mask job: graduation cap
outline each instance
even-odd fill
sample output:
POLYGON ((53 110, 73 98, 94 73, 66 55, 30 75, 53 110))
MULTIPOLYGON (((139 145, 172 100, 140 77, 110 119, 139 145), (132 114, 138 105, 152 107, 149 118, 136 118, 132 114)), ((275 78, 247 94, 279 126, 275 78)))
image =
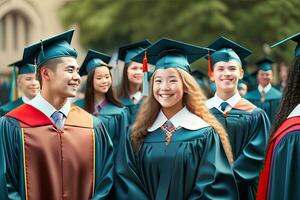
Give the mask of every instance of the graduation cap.
POLYGON ((200 70, 196 69, 197 70, 193 70, 191 73, 191 75, 199 79, 208 78, 207 74, 206 74, 200 70))
POLYGON ((271 48, 273 48, 281 45, 288 41, 293 40, 291 41, 297 42, 297 45, 295 49, 295 57, 296 57, 300 56, 300 32, 299 32, 295 34, 286 38, 271 45, 271 48))
POLYGON ((49 60, 56 58, 63 57, 72 57, 77 58, 77 51, 73 48, 70 45, 74 32, 74 30, 71 30, 44 40, 41 40, 41 41, 35 44, 25 47, 23 54, 23 60, 26 61, 37 64, 37 67, 39 67, 43 64, 49 60))
POLYGON ((222 36, 222 37, 219 38, 207 47, 215 50, 215 52, 210 55, 211 57, 211 64, 213 65, 218 62, 220 61, 224 61, 227 62, 231 60, 235 60, 242 64, 242 60, 243 60, 251 54, 252 52, 248 49, 244 47, 229 39, 222 36))
MULTIPOLYGON (((207 54, 209 49, 194 45, 185 43, 178 41, 166 38, 162 38, 153 44, 145 50, 147 54, 148 63, 155 65, 155 70, 160 69, 174 68, 179 68, 191 73, 190 64, 207 54)), ((132 59, 137 62, 141 62, 144 56, 144 52, 143 51, 132 59)))
POLYGON ((272 65, 274 62, 268 58, 265 58, 261 59, 255 63, 257 66, 259 71, 260 70, 264 71, 268 71, 272 70, 272 65))
POLYGON ((88 75, 92 70, 98 67, 104 66, 109 68, 109 69, 113 68, 111 66, 107 64, 110 61, 111 57, 109 55, 89 49, 85 58, 80 68, 79 72, 80 76, 88 75))
POLYGON ((35 71, 35 65, 32 64, 24 61, 23 60, 19 60, 19 61, 9 64, 8 66, 12 67, 16 67, 20 70, 18 70, 18 75, 25 74, 30 74, 35 73, 36 69, 35 71))
POLYGON ((147 47, 151 45, 151 43, 148 39, 141 41, 124 45, 125 46, 121 46, 118 51, 118 59, 119 59, 125 62, 125 64, 127 64, 131 62, 133 57, 134 57, 138 54, 144 51, 147 47))

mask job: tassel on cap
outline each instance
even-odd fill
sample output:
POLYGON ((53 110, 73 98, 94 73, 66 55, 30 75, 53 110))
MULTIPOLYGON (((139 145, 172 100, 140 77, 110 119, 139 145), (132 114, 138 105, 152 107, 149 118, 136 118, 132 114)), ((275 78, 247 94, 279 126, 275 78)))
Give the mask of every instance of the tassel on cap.
POLYGON ((145 50, 143 61, 143 83, 142 96, 148 96, 148 66, 147 53, 145 50))
POLYGON ((208 48, 208 76, 211 77, 212 75, 212 71, 211 62, 211 58, 210 51, 208 48))

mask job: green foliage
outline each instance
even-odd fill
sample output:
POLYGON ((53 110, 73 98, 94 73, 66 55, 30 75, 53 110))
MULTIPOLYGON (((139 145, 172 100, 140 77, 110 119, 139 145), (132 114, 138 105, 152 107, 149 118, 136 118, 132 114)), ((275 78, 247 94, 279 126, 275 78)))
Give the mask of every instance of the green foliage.
POLYGON ((290 43, 284 46, 271 51, 271 55, 268 49, 268 45, 296 32, 300 31, 299 27, 300 13, 298 9, 300 6, 300 0, 278 0, 274 1, 258 0, 212 0, 208 1, 202 0, 77 0, 70 1, 61 9, 59 14, 65 26, 72 24, 78 24, 80 28, 80 38, 81 42, 84 47, 107 51, 111 51, 122 44, 147 38, 154 41, 162 37, 167 37, 193 43, 202 46, 206 46, 216 39, 216 37, 223 35, 237 41, 252 50, 255 54, 250 58, 250 62, 267 55, 282 60, 290 60, 295 44, 290 43))

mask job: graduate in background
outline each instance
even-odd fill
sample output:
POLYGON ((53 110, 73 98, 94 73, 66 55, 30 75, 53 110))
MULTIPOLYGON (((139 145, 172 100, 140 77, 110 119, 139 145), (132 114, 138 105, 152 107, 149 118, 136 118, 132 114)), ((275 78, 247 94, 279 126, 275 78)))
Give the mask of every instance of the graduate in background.
POLYGON ((264 155, 267 144, 270 125, 268 118, 265 112, 240 96, 237 86, 239 80, 243 78, 243 72, 241 60, 251 54, 249 50, 234 42, 224 37, 221 37, 208 46, 216 51, 208 55, 209 67, 209 73, 216 84, 216 91, 215 96, 207 100, 206 104, 212 113, 222 124, 225 128, 229 137, 233 153, 234 160, 233 169, 238 186, 240 199, 247 200, 255 199, 258 179, 260 170, 263 164, 264 155))
POLYGON ((21 105, 25 103, 28 103, 31 99, 35 97, 39 91, 39 83, 36 79, 35 69, 35 65, 25 62, 21 60, 21 61, 16 62, 9 65, 9 66, 16 67, 18 68, 17 85, 20 90, 23 94, 23 96, 14 101, 1 106, 0 109, 0 116, 2 116, 21 105))
MULTIPOLYGON (((167 39, 160 39, 146 50, 149 63, 157 66, 151 79, 150 95, 144 100, 136 121, 132 127, 132 131, 118 150, 116 170, 116 177, 117 199, 167 199, 171 200, 194 199, 238 199, 238 193, 230 163, 233 159, 227 134, 223 128, 209 112, 204 103, 205 98, 197 83, 191 75, 190 64, 207 53, 207 49, 173 40, 167 39)), ((134 59, 142 60, 144 56, 144 51, 134 59)))
POLYGON ((210 91, 210 82, 208 76, 206 74, 199 70, 193 70, 191 74, 195 79, 198 84, 203 91, 205 96, 208 98, 212 95, 210 91))
POLYGON ((295 57, 292 63, 288 77, 287 88, 284 93, 282 102, 278 113, 273 125, 270 138, 264 167, 260 176, 258 191, 257 196, 257 200, 293 200, 300 199, 300 192, 299 188, 300 184, 300 169, 299 171, 300 161, 299 157, 300 153, 300 74, 300 32, 297 33, 271 46, 272 47, 278 46, 290 40, 297 42, 297 45, 295 51, 295 57))
POLYGON ((137 42, 125 45, 119 48, 118 55, 118 59, 125 62, 124 63, 123 75, 122 77, 121 86, 119 95, 118 95, 123 105, 128 108, 129 114, 129 124, 134 123, 137 113, 142 102, 142 98, 143 98, 142 94, 143 72, 143 68, 142 63, 132 61, 132 58, 141 52, 151 44, 147 39, 143 41, 137 42))
POLYGON ((273 62, 273 61, 267 58, 263 58, 256 63, 258 67, 257 78, 259 84, 257 88, 247 93, 244 97, 258 107, 264 110, 268 116, 270 120, 271 124, 273 122, 278 110, 281 101, 282 95, 282 93, 270 84, 273 78, 272 66, 273 62))
POLYGON ((116 152, 118 145, 120 134, 126 134, 128 127, 128 112, 126 107, 123 107, 122 103, 118 100, 112 87, 112 76, 110 71, 112 67, 107 64, 110 61, 111 57, 107 55, 90 49, 87 54, 80 68, 79 75, 83 76, 87 75, 86 89, 85 94, 85 98, 74 103, 79 106, 95 116, 100 118, 104 124, 112 140, 114 145, 114 152, 116 152))
POLYGON ((248 88, 248 87, 245 81, 241 80, 239 80, 238 83, 238 91, 241 97, 245 96, 247 94, 248 88))
POLYGON ((22 105, 0 118, 0 199, 47 199, 51 200, 64 199, 80 200, 97 199, 107 199, 113 185, 113 149, 111 140, 103 124, 96 118, 77 106, 72 105, 68 100, 69 97, 74 97, 81 79, 78 73, 79 67, 76 61, 77 53, 70 45, 74 31, 74 29, 24 48, 23 60, 36 60, 38 80, 41 84, 41 92, 27 104, 22 105))

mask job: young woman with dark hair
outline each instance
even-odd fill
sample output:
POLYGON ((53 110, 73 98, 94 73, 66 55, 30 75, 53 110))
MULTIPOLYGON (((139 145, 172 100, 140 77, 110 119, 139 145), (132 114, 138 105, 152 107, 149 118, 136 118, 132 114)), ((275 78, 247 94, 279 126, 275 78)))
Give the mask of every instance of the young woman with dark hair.
POLYGON ((142 63, 136 62, 131 59, 141 52, 151 44, 148 40, 143 40, 143 41, 127 44, 119 48, 118 57, 119 60, 124 62, 124 66, 123 73, 120 90, 119 95, 118 95, 120 99, 124 106, 128 108, 129 112, 129 123, 132 124, 134 123, 136 115, 142 102, 142 94, 143 74, 142 63))
POLYGON ((287 85, 284 91, 283 98, 280 108, 272 128, 270 139, 265 160, 265 164, 260 177, 257 196, 257 200, 271 200, 294 199, 300 199, 300 192, 299 188, 300 184, 300 169, 299 171, 300 161, 299 157, 300 153, 300 43, 300 32, 298 33, 278 42, 271 47, 274 47, 280 45, 290 40, 296 41, 298 43, 295 51, 295 57, 289 72, 287 85))
POLYGON ((88 112, 100 118, 104 124, 111 138, 114 145, 114 152, 116 152, 118 145, 119 139, 121 134, 125 134, 128 128, 128 115, 127 108, 123 107, 121 102, 117 98, 112 87, 112 76, 110 71, 111 67, 106 63, 110 61, 110 56, 91 50, 89 50, 85 59, 81 67, 79 72, 81 76, 87 75, 87 81, 86 85, 85 98, 74 103, 83 108, 88 112))
POLYGON ((256 196, 257 184, 260 171, 263 165, 263 161, 269 135, 270 124, 267 115, 264 111, 240 96, 238 92, 238 81, 243 78, 244 72, 242 66, 242 60, 251 53, 248 49, 224 37, 220 37, 208 47, 217 51, 211 53, 210 58, 210 63, 212 67, 210 76, 216 82, 216 91, 215 96, 207 100, 206 105, 227 131, 232 148, 234 159, 233 169, 238 187, 240 199, 247 200, 254 200, 256 196))

